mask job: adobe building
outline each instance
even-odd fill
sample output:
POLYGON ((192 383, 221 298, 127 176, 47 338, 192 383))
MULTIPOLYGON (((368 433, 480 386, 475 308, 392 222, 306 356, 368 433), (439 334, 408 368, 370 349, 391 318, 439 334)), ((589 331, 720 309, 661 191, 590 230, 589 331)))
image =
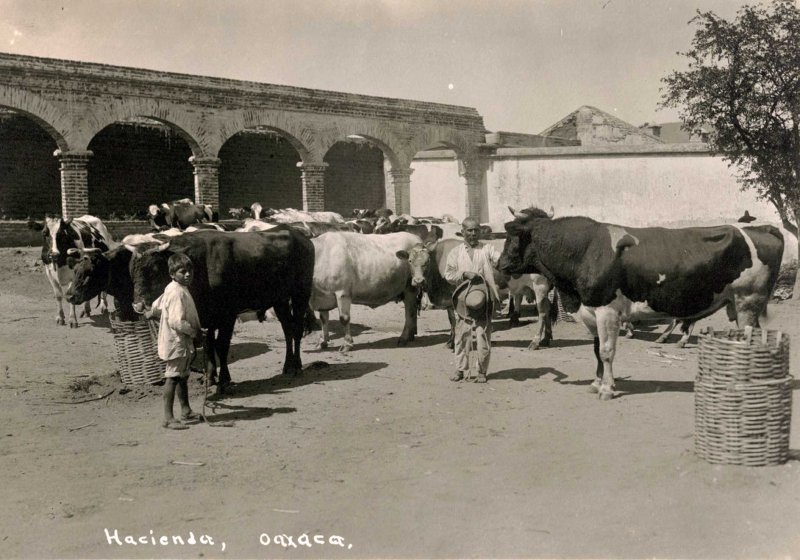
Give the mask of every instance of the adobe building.
MULTIPOLYGON (((187 197, 216 207, 224 219, 230 208, 248 207, 256 201, 267 207, 291 207, 309 210, 331 210, 347 215, 355 208, 385 208, 418 216, 479 216, 482 221, 500 225, 509 219, 508 207, 554 207, 556 216, 581 215, 624 225, 673 227, 733 223, 746 210, 763 221, 780 224, 776 211, 749 191, 741 191, 725 161, 711 153, 702 138, 691 138, 674 123, 636 127, 596 108, 584 105, 537 135, 486 131, 482 116, 474 108, 62 60, 0 53, 0 230, 3 245, 18 243, 20 238, 9 233, 23 228, 9 220, 40 219, 47 211, 75 217, 88 212, 114 223, 128 221, 136 231, 149 205, 187 197)), ((796 239, 786 232, 787 258, 797 257, 796 239)), ((112 223, 110 227, 117 234, 130 231, 112 223)))

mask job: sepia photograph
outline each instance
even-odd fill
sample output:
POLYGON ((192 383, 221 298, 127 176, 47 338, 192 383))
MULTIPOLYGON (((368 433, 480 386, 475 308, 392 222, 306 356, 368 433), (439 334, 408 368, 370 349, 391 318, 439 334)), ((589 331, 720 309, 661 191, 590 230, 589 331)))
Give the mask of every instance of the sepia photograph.
POLYGON ((798 409, 800 162, 800 0, 0 0, 0 559, 800 559, 800 414, 798 409))

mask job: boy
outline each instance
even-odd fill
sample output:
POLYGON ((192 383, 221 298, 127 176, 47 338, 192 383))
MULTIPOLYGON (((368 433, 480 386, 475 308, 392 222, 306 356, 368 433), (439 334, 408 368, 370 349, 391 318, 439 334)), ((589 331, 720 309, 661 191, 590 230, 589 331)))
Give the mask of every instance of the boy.
POLYGON ((184 253, 175 253, 168 258, 169 273, 173 281, 166 287, 163 294, 154 302, 151 310, 144 315, 147 317, 160 316, 158 343, 158 355, 166 364, 164 392, 164 420, 162 424, 163 428, 180 430, 188 428, 187 423, 197 423, 201 417, 190 409, 188 397, 188 383, 189 367, 195 351, 193 340, 199 333, 201 327, 197 311, 188 287, 191 283, 193 275, 193 263, 184 253), (173 415, 173 406, 176 389, 181 408, 181 422, 177 421, 173 415))

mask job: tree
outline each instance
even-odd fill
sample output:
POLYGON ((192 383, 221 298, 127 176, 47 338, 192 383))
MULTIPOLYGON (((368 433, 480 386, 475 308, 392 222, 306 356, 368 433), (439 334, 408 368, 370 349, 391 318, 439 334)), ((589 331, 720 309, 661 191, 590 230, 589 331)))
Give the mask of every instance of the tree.
MULTIPOLYGON (((767 200, 775 206, 785 228, 797 238, 800 221, 800 11, 793 0, 777 0, 767 6, 745 6, 738 11, 734 22, 724 20, 712 12, 699 12, 689 23, 698 26, 689 51, 678 54, 689 60, 685 71, 674 71, 661 81, 666 85, 660 106, 677 108, 687 130, 698 132, 710 126, 708 141, 711 149, 737 168, 737 178, 743 189, 755 189, 759 198, 767 200)), ((800 274, 795 283, 793 299, 800 299, 800 274)))

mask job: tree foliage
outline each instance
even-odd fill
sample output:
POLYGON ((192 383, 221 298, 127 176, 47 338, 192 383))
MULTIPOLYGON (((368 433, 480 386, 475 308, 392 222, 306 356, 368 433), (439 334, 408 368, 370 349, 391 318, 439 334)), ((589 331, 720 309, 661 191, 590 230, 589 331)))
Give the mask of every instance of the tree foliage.
POLYGON ((679 54, 689 62, 686 70, 673 72, 662 80, 665 85, 661 106, 678 108, 681 119, 689 130, 697 132, 711 128, 708 141, 712 149, 738 168, 738 179, 743 188, 753 188, 760 198, 768 200, 776 207, 787 229, 796 235, 800 207, 800 11, 793 0, 777 0, 767 5, 754 5, 741 8, 733 21, 724 20, 712 12, 699 12, 689 23, 697 26, 690 50, 679 54))

